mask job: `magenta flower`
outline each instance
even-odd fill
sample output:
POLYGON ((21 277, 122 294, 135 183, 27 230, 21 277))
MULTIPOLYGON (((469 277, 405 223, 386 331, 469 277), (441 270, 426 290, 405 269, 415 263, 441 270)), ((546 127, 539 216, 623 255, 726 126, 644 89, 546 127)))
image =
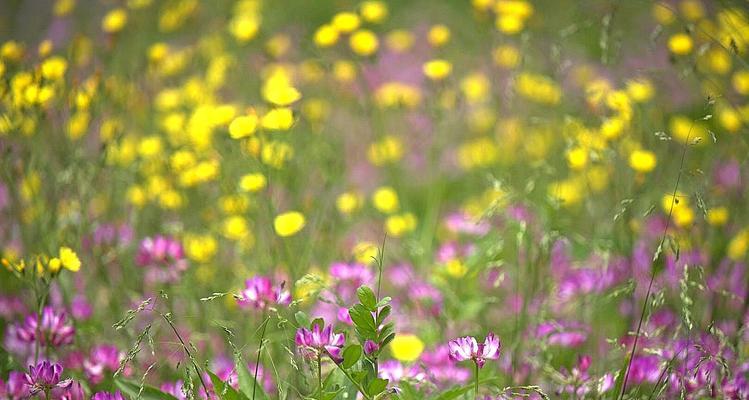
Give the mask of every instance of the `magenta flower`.
POLYGON ((271 279, 263 276, 257 276, 250 279, 246 280, 246 287, 241 293, 242 299, 236 300, 240 306, 251 307, 258 309, 264 309, 269 305, 275 304, 282 305, 288 305, 291 301, 291 297, 289 291, 285 289, 285 282, 282 282, 274 288, 271 279))
POLYGON ((479 368, 483 367, 487 359, 498 359, 501 345, 499 339, 494 334, 490 332, 485 339, 484 344, 479 344, 475 338, 468 336, 454 339, 449 342, 449 353, 450 359, 458 362, 468 360, 473 360, 479 368))
POLYGON ((103 392, 99 392, 95 394, 91 397, 91 400, 125 400, 123 396, 120 391, 117 391, 113 393, 103 392))
POLYGON ((311 330, 306 328, 301 328, 297 331, 295 339, 296 344, 303 356, 308 359, 316 359, 326 354, 337 363, 342 362, 342 348, 345 342, 345 336, 341 333, 334 333, 331 326, 321 328, 319 324, 315 324, 311 330))
POLYGON ((158 236, 145 238, 140 244, 135 261, 139 266, 149 268, 146 277, 147 282, 177 282, 181 272, 187 269, 187 260, 185 257, 184 250, 180 242, 175 239, 160 235, 156 235, 158 236))
POLYGON ((378 351, 379 351, 380 347, 378 344, 373 341, 369 339, 367 339, 364 344, 363 348, 365 354, 370 355, 378 351))
POLYGON ((3 383, 0 379, 0 398, 4 399, 15 400, 26 399, 31 396, 28 385, 26 384, 25 375, 24 373, 15 371, 10 371, 7 382, 3 383))
POLYGON ((38 315, 34 313, 27 315, 23 323, 17 326, 16 333, 17 339, 26 343, 32 343, 37 342, 42 346, 59 347, 73 343, 75 329, 70 325, 65 311, 56 311, 50 306, 45 306, 42 312, 41 324, 40 325, 38 315))
POLYGON ((35 366, 29 366, 29 372, 25 376, 25 382, 30 388, 30 393, 32 396, 38 393, 44 392, 47 393, 53 389, 59 388, 62 389, 68 389, 72 384, 72 380, 61 380, 61 375, 64 368, 58 364, 52 364, 45 360, 39 363, 35 366))
POLYGON ((125 358, 125 354, 112 345, 103 344, 93 348, 89 358, 83 361, 83 366, 85 374, 89 381, 94 384, 101 383, 104 379, 106 371, 113 372, 118 369, 121 361, 125 358))

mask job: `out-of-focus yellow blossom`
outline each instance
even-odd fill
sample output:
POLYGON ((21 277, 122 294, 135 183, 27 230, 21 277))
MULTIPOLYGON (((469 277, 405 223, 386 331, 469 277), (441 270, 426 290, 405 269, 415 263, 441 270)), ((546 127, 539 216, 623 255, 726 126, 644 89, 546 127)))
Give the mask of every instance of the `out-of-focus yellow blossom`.
POLYGON ((274 228, 277 235, 281 237, 288 237, 297 233, 302 229, 303 229, 306 223, 304 215, 301 212, 291 211, 280 214, 274 218, 274 228))
POLYGON ((89 125, 90 117, 89 113, 84 111, 80 111, 75 113, 70 117, 67 125, 68 129, 68 135, 72 140, 76 140, 83 136, 87 131, 89 125))
MULTIPOLYGON (((179 1, 165 3, 159 18, 159 30, 163 32, 172 32, 182 27, 187 20, 198 8, 198 0, 177 0, 179 1)), ((243 3, 249 3, 245 1, 236 2, 238 8, 242 7, 243 3)), ((242 14, 245 12, 240 12, 237 14, 242 14)))
POLYGON ((677 33, 668 38, 668 47, 670 51, 674 54, 679 55, 684 55, 688 54, 692 51, 693 45, 692 38, 688 34, 684 33, 677 33))
POLYGON ((717 111, 717 119, 721 126, 727 131, 731 133, 737 132, 742 126, 741 115, 735 110, 729 106, 722 106, 717 111))
POLYGON ((323 48, 332 46, 337 43, 339 36, 339 31, 332 25, 326 24, 321 26, 315 31, 314 36, 314 41, 317 46, 323 48))
POLYGON ((386 43, 388 48, 395 52, 402 53, 407 51, 412 48, 415 40, 414 35, 410 31, 402 29, 397 29, 390 32, 386 35, 386 43))
POLYGON ((727 254, 731 259, 739 261, 745 259, 748 251, 749 251, 749 229, 744 229, 735 235, 729 243, 727 249, 727 254))
POLYGON ((566 155, 568 164, 571 170, 582 170, 587 166, 588 162, 588 156, 589 152, 587 149, 580 147, 575 147, 567 151, 566 155))
POLYGON ((389 216, 386 220, 385 225, 386 230, 389 235, 397 238, 402 236, 406 233, 413 231, 416 227, 416 217, 411 213, 406 213, 402 214, 398 214, 389 216))
POLYGON ((291 40, 288 35, 284 34, 277 34, 268 39, 265 45, 266 50, 272 57, 277 58, 281 57, 286 54, 291 46, 291 40))
POLYGON ((224 236, 229 239, 237 241, 247 238, 250 234, 249 228, 246 220, 241 216, 235 216, 237 215, 226 218, 223 222, 223 226, 222 231, 224 236))
POLYGON ((676 16, 671 8, 667 4, 659 2, 655 2, 652 9, 652 14, 657 22, 663 25, 668 25, 672 23, 676 18, 676 16))
POLYGON ((340 213, 346 215, 350 215, 361 207, 363 203, 363 196, 356 192, 348 191, 350 192, 345 192, 339 195, 336 200, 336 206, 340 213))
POLYGON ((669 122, 670 133, 677 139, 683 143, 696 144, 705 145, 708 141, 708 136, 707 129, 701 121, 693 121, 687 117, 682 115, 676 115, 671 118, 669 122))
POLYGON ((583 199, 585 186, 578 180, 572 179, 567 179, 550 184, 548 190, 550 197, 557 200, 564 206, 575 206, 583 199))
POLYGON ((218 244, 215 238, 209 235, 187 235, 184 241, 185 249, 187 257, 194 261, 202 263, 210 261, 217 252, 218 244))
POLYGON ((379 250, 376 244, 368 241, 361 241, 354 246, 352 250, 352 254, 355 260, 360 263, 365 264, 369 264, 373 262, 375 257, 377 257, 379 250))
POLYGON ((558 104, 561 98, 561 88, 549 78, 544 76, 525 72, 518 75, 515 87, 517 92, 522 96, 530 100, 541 103, 552 105, 558 104))
POLYGON ((233 17, 229 24, 229 31, 235 38, 238 42, 243 43, 249 42, 251 40, 257 35, 260 25, 260 20, 258 16, 254 14, 241 14, 233 17))
POLYGON ((661 204, 662 209, 666 213, 670 213, 672 206, 674 210, 681 207, 689 207, 689 197, 682 192, 677 191, 675 197, 671 194, 667 194, 663 196, 661 204))
POLYGON ((418 106, 421 103, 422 97, 420 90, 416 87, 405 83, 397 82, 388 82, 378 87, 375 93, 375 100, 378 106, 383 107, 405 106, 411 108, 418 106))
POLYGON ((417 360, 423 351, 424 349, 424 344, 418 336, 411 334, 397 334, 390 344, 390 350, 394 358, 403 362, 411 362, 417 360))
POLYGON ((257 192, 265 188, 267 184, 267 178, 261 173, 251 173, 242 176, 239 185, 241 190, 247 192, 257 192))
POLYGON ((181 194, 175 190, 169 189, 164 191, 160 194, 158 198, 159 204, 163 209, 172 210, 181 208, 184 204, 184 200, 181 194))
POLYGON ((381 212, 388 214, 392 213, 397 211, 399 207, 399 202, 398 195, 392 187, 387 186, 385 187, 381 187, 376 190, 372 196, 372 201, 375 208, 381 212))
POLYGON ((102 30, 108 33, 116 33, 122 30, 126 24, 128 19, 127 11, 123 8, 117 8, 108 12, 104 17, 101 24, 102 30))
POLYGON ((362 29, 364 30, 359 30, 353 33, 349 39, 349 45, 354 53, 361 56, 372 56, 378 49, 379 45, 379 41, 376 35, 371 31, 362 29))
POLYGON ((524 20, 514 15, 499 15, 496 20, 495 24, 498 30, 503 33, 509 35, 513 35, 518 33, 524 29, 525 25, 524 20))
POLYGON ((451 33, 448 27, 442 24, 438 24, 431 27, 428 33, 427 39, 430 45, 434 47, 439 47, 443 46, 448 43, 450 39, 451 33))
POLYGON ((745 70, 740 70, 735 72, 732 78, 731 82, 733 87, 736 92, 742 95, 749 95, 749 70, 743 69, 745 70))
POLYGON ((404 146, 402 140, 396 136, 392 135, 387 135, 376 142, 371 144, 368 150, 367 155, 370 162, 376 166, 380 166, 399 161, 402 157, 404 153, 404 146))
POLYGON ((474 8, 478 11, 484 12, 489 10, 494 4, 494 0, 471 0, 471 3, 474 8))
POLYGON ((422 68, 424 75, 431 79, 436 81, 444 79, 450 75, 452 71, 452 64, 446 60, 440 59, 436 59, 425 62, 422 68))
POLYGON ((647 102, 652 98, 654 90, 652 83, 648 79, 644 78, 638 78, 636 79, 628 80, 626 83, 626 90, 629 97, 634 101, 640 103, 647 102))
POLYGON ((694 21, 699 19, 703 17, 705 12, 704 8, 702 4, 699 0, 682 0, 679 5, 679 8, 684 18, 690 21, 694 21))
POLYGON ((265 81, 262 88, 262 95, 265 100, 277 106, 287 106, 295 102, 301 98, 301 94, 297 89, 292 86, 290 78, 286 72, 281 69, 276 69, 265 81))
POLYGON ((52 52, 53 48, 53 44, 51 40, 47 39, 45 39, 38 45, 38 49, 37 51, 39 56, 42 57, 46 57, 52 52))
POLYGON ((331 24, 338 32, 345 33, 350 33, 358 29, 361 24, 361 20, 357 14, 350 12, 341 12, 333 16, 331 24))
POLYGON ((243 195, 228 195, 226 196, 222 196, 219 200, 222 212, 228 215, 235 214, 241 214, 247 211, 250 205, 249 199, 243 195))
POLYGON ((25 52, 25 48, 24 45, 14 40, 5 41, 0 48, 0 58, 7 60, 16 62, 20 60, 23 56, 25 52))
POLYGON ((142 158, 149 158, 161 155, 163 147, 161 137, 155 135, 151 135, 144 138, 140 141, 138 148, 138 152, 142 158))
POLYGON ((264 145, 261 150, 261 161, 265 164, 278 169, 282 168, 288 160, 292 159, 294 154, 293 147, 287 143, 279 141, 271 141, 264 145))
POLYGON ((320 98, 314 98, 308 100, 303 103, 302 108, 302 112, 305 117, 310 121, 316 123, 322 122, 329 116, 330 112, 330 104, 327 100, 320 98))
POLYGON ((145 205, 147 201, 147 196, 145 190, 141 186, 132 186, 127 190, 126 197, 129 203, 137 207, 141 207, 145 205))
POLYGON ((519 64, 521 57, 519 50, 515 47, 511 45, 503 45, 495 48, 492 53, 492 57, 495 65, 499 66, 499 67, 508 69, 515 68, 519 64))
POLYGON ((163 42, 159 42, 151 45, 148 50, 148 57, 151 62, 157 63, 163 60, 169 53, 169 46, 163 42))
POLYGON ((271 109, 261 118, 261 124, 264 129, 271 130, 279 130, 283 131, 288 130, 294 125, 294 117, 291 109, 284 107, 271 109))
POLYGON ((629 160, 629 164, 632 169, 638 172, 642 173, 646 173, 650 172, 655 168, 656 164, 656 157, 654 153, 646 150, 635 150, 630 153, 629 160))
POLYGON ((462 168, 467 170, 486 167, 494 164, 498 159, 500 151, 496 143, 489 137, 484 136, 472 139, 460 145, 457 150, 457 157, 458 163, 462 168))
POLYGON ((713 47, 700 56, 698 65, 703 69, 708 70, 713 73, 721 75, 724 75, 731 71, 732 65, 732 59, 730 54, 725 50, 719 47, 713 47))
POLYGON ((593 192, 601 192, 607 188, 609 183, 609 172, 604 166, 594 165, 589 168, 585 173, 585 177, 587 185, 593 192))
POLYGON ((64 16, 70 14, 75 7, 76 3, 76 0, 56 0, 53 9, 53 14, 57 16, 64 16))
POLYGON ((454 278, 459 278, 463 277, 467 273, 468 269, 466 265, 460 259, 454 258, 449 260, 445 264, 445 270, 447 274, 454 278))
POLYGON ((692 224, 694 220, 694 211, 689 207, 679 207, 674 209, 672 215, 674 223, 677 227, 686 227, 692 224))
POLYGON ((354 81, 357 75, 356 66, 352 62, 345 60, 337 60, 333 65, 333 74, 337 81, 346 83, 354 81))
POLYGON ((708 223, 713 226, 722 226, 726 224, 729 216, 729 212, 728 208, 724 207, 715 207, 708 210, 706 218, 708 223))
POLYGON ((631 120, 633 112, 630 98, 624 90, 616 90, 609 92, 606 96, 606 106, 618 114, 617 117, 622 119, 623 121, 627 122, 631 120))
POLYGON ((319 82, 323 79, 325 75, 325 71, 322 66, 320 62, 316 60, 307 59, 301 62, 299 66, 299 73, 301 81, 313 83, 319 82))
POLYGON ((231 137, 235 139, 243 138, 250 136, 254 134, 257 128, 258 124, 258 118, 256 114, 252 113, 250 114, 237 117, 230 123, 229 128, 229 132, 231 137))
POLYGON ((491 84, 488 78, 482 73, 477 72, 475 73, 471 73, 461 80, 460 85, 461 90, 468 102, 473 104, 488 101, 490 94, 491 84))
POLYGON ((360 13, 363 19, 368 22, 373 23, 380 23, 386 19, 388 15, 388 9, 387 5, 383 1, 375 0, 368 0, 361 3, 360 8, 360 13))
POLYGON ((177 172, 181 172, 195 165, 197 161, 196 157, 194 153, 188 150, 180 150, 174 153, 173 153, 170 159, 170 165, 173 170, 177 172))
POLYGON ((626 123, 620 118, 613 117, 605 119, 600 128, 601 133, 606 139, 611 140, 618 138, 624 130, 626 123))
POLYGON ((59 250, 59 255, 58 257, 63 268, 67 269, 73 272, 79 271, 81 266, 81 262, 75 252, 71 248, 62 246, 59 250))
POLYGON ((179 177, 179 184, 184 187, 190 187, 214 180, 218 176, 220 169, 220 163, 216 160, 206 160, 198 163, 193 167, 186 170, 179 177))

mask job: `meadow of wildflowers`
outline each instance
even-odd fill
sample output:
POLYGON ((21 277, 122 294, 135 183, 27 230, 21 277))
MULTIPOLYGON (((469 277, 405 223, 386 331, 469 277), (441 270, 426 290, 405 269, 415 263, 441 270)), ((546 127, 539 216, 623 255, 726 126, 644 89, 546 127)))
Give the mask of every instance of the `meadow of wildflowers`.
POLYGON ((739 0, 0 0, 0 399, 420 400, 575 399, 749 399, 749 1, 739 0))

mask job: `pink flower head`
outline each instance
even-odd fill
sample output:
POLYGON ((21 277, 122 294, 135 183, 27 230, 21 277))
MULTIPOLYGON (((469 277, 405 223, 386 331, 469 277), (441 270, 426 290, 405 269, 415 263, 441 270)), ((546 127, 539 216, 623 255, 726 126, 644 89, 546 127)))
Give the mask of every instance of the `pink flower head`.
POLYGON ((121 361, 125 358, 125 354, 112 345, 103 344, 95 347, 92 350, 89 358, 83 362, 84 371, 88 380, 94 384, 101 383, 104 379, 106 371, 114 372, 118 369, 121 361))
POLYGON ((9 373, 8 380, 3 384, 0 380, 0 398, 13 400, 17 400, 29 398, 31 395, 23 372, 11 371, 9 373))
POLYGON ((337 363, 342 362, 342 348, 345 342, 345 336, 341 333, 334 333, 331 326, 321 328, 321 324, 315 324, 311 329, 301 328, 296 332, 295 342, 301 353, 305 358, 314 359, 326 354, 337 363))
POLYGON ((45 360, 39 363, 35 366, 29 366, 29 371, 25 376, 25 382, 30 388, 30 393, 32 396, 41 392, 47 392, 53 389, 58 388, 66 389, 72 384, 72 380, 61 380, 61 375, 64 368, 59 364, 52 364, 45 360))
POLYGON ((498 359, 501 345, 499 339, 491 331, 486 337, 484 343, 479 344, 475 338, 468 336, 454 339, 449 342, 449 353, 450 359, 458 362, 468 360, 473 360, 481 369, 487 359, 498 359))
POLYGON ((246 288, 241 292, 242 298, 237 301, 240 306, 251 307, 258 309, 263 309, 272 304, 287 305, 291 302, 291 297, 289 291, 285 289, 285 282, 282 282, 274 288, 270 278, 262 276, 257 276, 250 279, 246 280, 246 288))
POLYGON ((37 313, 28 314, 23 323, 17 326, 16 333, 17 339, 26 343, 32 343, 37 342, 42 346, 47 346, 58 347, 71 344, 74 338, 75 330, 68 322, 66 311, 56 311, 50 306, 45 306, 42 313, 40 324, 37 313))
POLYGON ((125 400, 120 391, 117 391, 113 393, 103 392, 99 392, 93 395, 91 399, 92 400, 125 400))

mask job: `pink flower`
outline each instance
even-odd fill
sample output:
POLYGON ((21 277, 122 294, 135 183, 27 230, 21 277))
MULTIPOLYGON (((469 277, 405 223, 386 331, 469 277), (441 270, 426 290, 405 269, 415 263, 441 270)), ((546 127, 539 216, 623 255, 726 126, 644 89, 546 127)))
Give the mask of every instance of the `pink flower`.
POLYGON ((70 325, 65 311, 56 311, 50 306, 45 306, 42 312, 41 324, 36 313, 32 313, 27 316, 22 324, 17 326, 16 335, 19 340, 26 343, 32 343, 36 341, 42 346, 60 347, 60 346, 72 344, 74 339, 75 329, 70 325))
POLYGON ((166 236, 156 235, 158 236, 145 238, 140 244, 136 258, 136 262, 139 266, 149 268, 146 277, 147 282, 178 282, 181 272, 187 269, 187 260, 185 257, 184 250, 180 242, 175 239, 166 236))
POLYGON ((246 288, 241 292, 242 298, 237 302, 241 306, 250 306, 256 309, 263 309, 272 304, 287 305, 291 302, 291 297, 289 291, 284 289, 285 282, 282 282, 274 288, 269 277, 257 276, 250 279, 246 280, 246 288))
POLYGON ((485 339, 484 344, 479 344, 475 338, 468 336, 454 339, 449 342, 449 353, 450 359, 458 362, 468 360, 473 360, 481 369, 487 359, 498 359, 501 345, 499 340, 494 334, 490 332, 485 339))
POLYGON ((25 382, 30 388, 30 393, 32 396, 41 392, 48 392, 53 389, 58 388, 66 389, 71 386, 73 380, 61 380, 61 375, 64 368, 58 364, 52 364, 45 360, 39 363, 35 366, 30 366, 29 371, 25 376, 25 382))
POLYGON ((301 328, 296 332, 295 342, 301 353, 305 358, 314 359, 326 354, 337 363, 342 361, 342 348, 345 342, 345 336, 341 333, 334 333, 331 326, 321 328, 320 324, 315 324, 311 330, 306 328, 301 328))

